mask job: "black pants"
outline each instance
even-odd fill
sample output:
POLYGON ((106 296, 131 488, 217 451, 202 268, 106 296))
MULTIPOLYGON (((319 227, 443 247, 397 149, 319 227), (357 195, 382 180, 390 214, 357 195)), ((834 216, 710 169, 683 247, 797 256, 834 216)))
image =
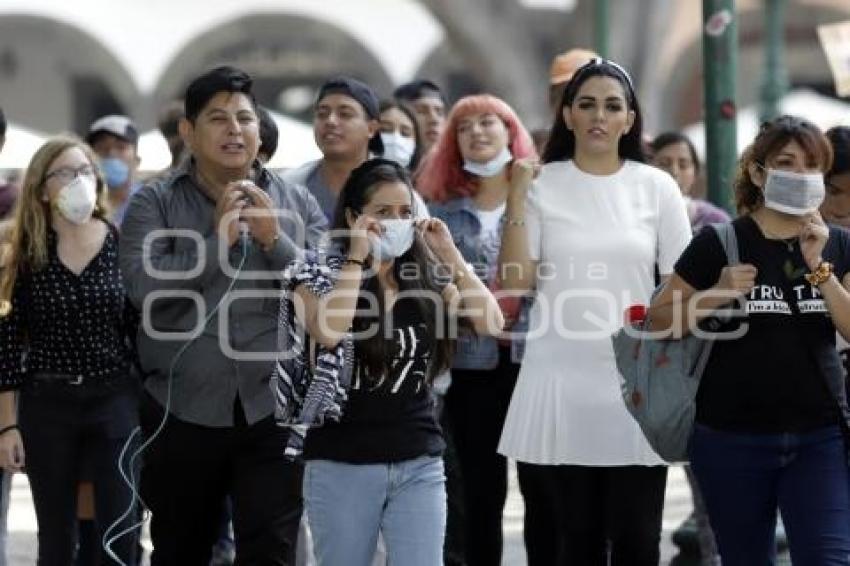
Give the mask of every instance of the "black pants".
MULTIPOLYGON (((127 511, 132 499, 131 490, 120 476, 118 462, 121 451, 138 421, 138 391, 125 378, 108 382, 77 385, 54 383, 32 383, 21 393, 19 405, 19 421, 25 453, 25 462, 38 524, 38 566, 66 566, 73 564, 77 541, 77 498, 81 462, 87 461, 89 478, 93 484, 98 544, 105 530, 127 511)), ((116 541, 110 548, 126 564, 135 564, 137 533, 132 533, 116 541)), ((136 515, 132 514, 112 533, 118 533, 134 523, 136 515)))
POLYGON ((555 566, 565 563, 562 559, 564 537, 559 520, 560 513, 558 501, 551 495, 558 492, 556 473, 550 473, 550 466, 541 466, 517 462, 518 481, 525 504, 523 532, 528 566, 555 566))
POLYGON ((491 370, 452 370, 452 384, 446 396, 446 407, 452 428, 461 470, 464 500, 464 545, 467 566, 500 566, 503 542, 502 529, 502 516, 507 494, 507 459, 496 452, 512 394, 517 380, 519 365, 510 362, 510 348, 501 348, 499 365, 491 370))
POLYGON ((443 559, 443 566, 466 566, 464 543, 465 533, 463 489, 461 469, 454 440, 453 426, 446 410, 444 397, 435 395, 435 406, 446 446, 443 455, 446 483, 447 515, 443 559))
POLYGON ((529 566, 558 565, 583 566, 607 566, 610 552, 610 566, 657 566, 660 559, 659 549, 667 471, 665 466, 590 467, 586 466, 552 466, 520 464, 519 470, 527 512, 551 512, 552 504, 556 506, 557 533, 543 525, 531 535, 535 556, 529 551, 529 566))
MULTIPOLYGON (((212 428, 185 423, 170 415, 161 433, 144 454, 141 488, 142 496, 152 512, 151 535, 154 548, 151 560, 152 566, 208 566, 212 547, 217 539, 225 496, 229 494, 232 500, 237 566, 289 566, 294 564, 295 548, 302 507, 301 485, 303 470, 301 465, 287 461, 283 456, 287 438, 286 430, 275 425, 272 416, 248 427, 237 401, 236 426, 227 428, 212 428)), ((161 422, 163 410, 156 401, 144 394, 142 406, 142 425, 146 439, 161 422)))

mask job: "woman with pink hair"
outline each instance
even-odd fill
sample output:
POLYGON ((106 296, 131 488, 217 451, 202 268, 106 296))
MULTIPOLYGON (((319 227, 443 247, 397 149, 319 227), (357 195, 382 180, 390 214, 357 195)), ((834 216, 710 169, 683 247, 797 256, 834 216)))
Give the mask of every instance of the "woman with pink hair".
MULTIPOLYGON (((532 139, 514 111, 503 101, 491 95, 476 95, 463 98, 452 109, 443 132, 418 171, 418 190, 433 203, 431 213, 447 224, 457 247, 492 291, 499 288, 497 269, 507 195, 513 190, 511 170, 517 162, 537 159, 532 139)), ((466 562, 469 566, 498 566, 502 561, 502 514, 507 492, 507 460, 496 451, 504 420, 518 374, 523 342, 524 301, 503 299, 499 301, 507 322, 502 338, 463 334, 459 335, 452 365, 452 383, 446 396, 446 411, 460 463, 465 506, 464 523, 466 562)))

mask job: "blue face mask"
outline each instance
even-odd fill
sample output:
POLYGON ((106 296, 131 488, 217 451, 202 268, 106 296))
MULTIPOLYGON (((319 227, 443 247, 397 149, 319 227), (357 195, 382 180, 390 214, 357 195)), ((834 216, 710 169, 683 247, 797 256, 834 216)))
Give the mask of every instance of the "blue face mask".
POLYGON ((100 166, 108 186, 112 189, 118 188, 124 186, 128 181, 130 172, 129 167, 123 160, 113 157, 105 158, 100 161, 100 166))

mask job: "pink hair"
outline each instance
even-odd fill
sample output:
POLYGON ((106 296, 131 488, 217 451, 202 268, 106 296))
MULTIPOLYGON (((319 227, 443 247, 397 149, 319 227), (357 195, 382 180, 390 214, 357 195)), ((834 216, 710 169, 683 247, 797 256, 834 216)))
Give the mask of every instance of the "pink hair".
POLYGON ((464 97, 455 104, 448 117, 446 125, 439 139, 420 165, 416 173, 416 186, 426 199, 438 202, 444 202, 452 198, 472 196, 478 191, 478 178, 463 170, 463 161, 457 141, 457 129, 460 120, 472 114, 492 113, 500 117, 507 127, 509 134, 509 149, 515 159, 537 158, 535 147, 531 137, 511 107, 501 99, 487 94, 464 97))

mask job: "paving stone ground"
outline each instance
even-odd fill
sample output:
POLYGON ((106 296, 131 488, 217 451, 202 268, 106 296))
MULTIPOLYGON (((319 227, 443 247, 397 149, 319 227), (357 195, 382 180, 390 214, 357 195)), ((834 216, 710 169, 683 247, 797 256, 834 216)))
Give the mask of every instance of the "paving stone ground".
MULTIPOLYGON (((36 523, 28 484, 25 476, 16 475, 13 481, 12 495, 9 516, 9 565, 14 566, 22 566, 35 564, 36 548, 36 523)), ((691 510, 690 492, 683 472, 680 467, 672 467, 669 474, 665 504, 661 553, 663 565, 670 565, 677 553, 677 549, 670 541, 671 532, 687 517, 691 510)), ((503 566, 526 566, 522 534, 523 503, 517 487, 515 473, 512 473, 508 500, 504 516, 505 546, 503 566)), ((677 560, 672 563, 678 566, 690 566, 687 562, 677 560)), ((146 535, 142 542, 150 548, 146 535)))

